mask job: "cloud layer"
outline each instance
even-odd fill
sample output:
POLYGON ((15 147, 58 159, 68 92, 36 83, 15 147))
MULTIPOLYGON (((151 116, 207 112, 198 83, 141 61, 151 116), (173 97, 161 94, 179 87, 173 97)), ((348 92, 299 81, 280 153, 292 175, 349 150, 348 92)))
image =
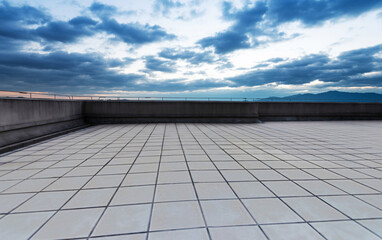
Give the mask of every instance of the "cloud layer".
POLYGON ((266 60, 257 61, 250 67, 243 67, 234 63, 240 57, 244 58, 241 63, 252 62, 252 56, 243 57, 238 53, 270 46, 276 42, 285 42, 294 37, 281 27, 287 23, 297 23, 301 30, 318 28, 328 22, 348 21, 374 10, 380 12, 382 5, 381 1, 375 0, 362 1, 332 0, 313 1, 309 0, 275 0, 243 1, 241 6, 225 0, 215 6, 221 17, 220 21, 228 26, 214 32, 199 34, 203 27, 199 22, 191 27, 188 19, 179 17, 179 13, 186 13, 187 18, 197 5, 201 10, 206 2, 196 1, 161 0, 155 2, 145 18, 140 18, 142 10, 111 5, 96 1, 82 8, 80 12, 70 17, 56 17, 46 8, 24 4, 12 4, 6 1, 0 2, 0 89, 63 92, 73 92, 80 94, 107 91, 156 91, 171 92, 214 91, 218 89, 250 89, 257 87, 292 85, 297 88, 319 81, 321 87, 367 87, 376 89, 382 86, 382 42, 333 55, 327 52, 308 52, 290 58, 275 56, 266 60), (190 43, 185 36, 184 32, 191 35, 193 30, 200 37, 190 43), (97 46, 88 45, 96 39, 106 46, 98 51, 97 46), (165 23, 178 20, 181 27, 165 23), (159 21, 149 20, 158 14, 159 21))
POLYGON ((285 33, 275 30, 278 26, 282 24, 296 21, 301 23, 307 27, 321 24, 327 20, 334 20, 343 17, 356 16, 382 5, 382 2, 378 0, 370 0, 366 1, 358 0, 354 1, 340 0, 323 0, 319 1, 305 0, 270 0, 266 1, 259 1, 252 5, 247 5, 240 9, 234 8, 232 2, 223 2, 223 18, 234 23, 228 29, 213 36, 201 39, 198 43, 203 47, 213 47, 215 51, 220 54, 225 54, 240 49, 244 49, 258 46, 269 41, 277 41, 285 37, 285 33), (265 37, 267 40, 260 40, 265 37))

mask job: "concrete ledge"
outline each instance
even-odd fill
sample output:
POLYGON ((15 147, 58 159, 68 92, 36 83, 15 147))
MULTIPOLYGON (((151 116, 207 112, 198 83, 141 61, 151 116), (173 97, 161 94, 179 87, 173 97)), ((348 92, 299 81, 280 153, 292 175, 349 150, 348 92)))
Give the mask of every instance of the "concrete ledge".
POLYGON ((143 117, 139 116, 135 117, 110 117, 112 118, 104 117, 100 117, 94 116, 92 117, 87 117, 85 122, 92 124, 108 124, 131 123, 258 123, 260 122, 258 118, 253 118, 249 117, 245 118, 241 117, 210 117, 206 118, 206 117, 202 118, 198 117, 190 118, 192 117, 143 117))
POLYGON ((84 114, 87 122, 95 124, 102 123, 124 123, 147 122, 220 122, 224 123, 233 122, 257 122, 258 115, 257 112, 258 105, 256 103, 244 102, 223 102, 215 101, 201 102, 195 101, 191 102, 183 101, 87 101, 84 108, 85 110, 84 114))
POLYGON ((0 131, 5 131, 27 127, 62 121, 66 121, 79 118, 83 116, 83 102, 81 101, 46 100, 26 99, 0 99, 0 131))
POLYGON ((122 123, 244 123, 254 123, 262 121, 288 121, 311 120, 382 120, 382 103, 334 103, 312 102, 243 102, 201 101, 73 101, 51 100, 7 99, 0 99, 0 149, 13 149, 9 146, 22 146, 28 142, 34 142, 47 136, 53 135, 83 127, 86 123, 95 124, 122 123))
POLYGON ((43 141, 56 137, 63 135, 89 127, 91 125, 81 125, 77 127, 75 127, 61 131, 56 131, 50 134, 42 135, 27 140, 21 141, 11 144, 0 147, 0 154, 3 153, 11 151, 37 143, 43 141))
POLYGON ((85 125, 83 115, 83 101, 42 100, 30 99, 0 99, 0 148, 27 141, 47 135, 52 134, 85 125))
POLYGON ((66 130, 74 128, 85 125, 84 118, 79 118, 81 119, 76 119, 65 121, 51 123, 47 124, 30 126, 30 127, 21 128, 5 131, 0 132, 0 147, 5 147, 3 146, 14 144, 49 134, 66 130))
POLYGON ((382 103, 345 103, 311 102, 259 102, 258 113, 261 121, 296 121, 329 120, 378 120, 382 119, 382 103))

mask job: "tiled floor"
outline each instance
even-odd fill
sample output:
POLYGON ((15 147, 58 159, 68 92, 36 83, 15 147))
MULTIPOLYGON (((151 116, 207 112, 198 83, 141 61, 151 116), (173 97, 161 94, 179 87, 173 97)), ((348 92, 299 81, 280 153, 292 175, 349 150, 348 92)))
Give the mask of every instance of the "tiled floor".
POLYGON ((259 124, 153 124, 109 125, 96 126, 44 142, 24 149, 0 156, 0 239, 107 239, 194 240, 213 239, 217 240, 276 239, 382 239, 382 121, 350 121, 345 122, 274 122, 259 124))

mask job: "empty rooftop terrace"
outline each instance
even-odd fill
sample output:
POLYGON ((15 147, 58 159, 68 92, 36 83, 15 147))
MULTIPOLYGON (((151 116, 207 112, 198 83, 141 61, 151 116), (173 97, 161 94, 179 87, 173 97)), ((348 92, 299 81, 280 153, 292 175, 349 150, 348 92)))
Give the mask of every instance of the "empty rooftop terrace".
POLYGON ((169 123, 97 125, 4 154, 0 158, 0 239, 150 239, 213 239, 217 240, 250 239, 382 239, 382 121, 321 121, 317 122, 269 122, 257 124, 169 123))

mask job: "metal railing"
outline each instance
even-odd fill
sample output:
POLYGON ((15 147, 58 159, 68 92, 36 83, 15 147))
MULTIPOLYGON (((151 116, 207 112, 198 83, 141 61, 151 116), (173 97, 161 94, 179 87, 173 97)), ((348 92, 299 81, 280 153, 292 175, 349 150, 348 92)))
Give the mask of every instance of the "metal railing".
POLYGON ((17 91, 12 91, 0 90, 0 98, 24 99, 41 99, 64 100, 102 100, 106 101, 111 100, 142 101, 258 101, 262 98, 238 98, 232 97, 233 98, 210 97, 179 97, 157 96, 150 97, 140 96, 123 96, 93 95, 74 95, 60 94, 44 92, 39 92, 17 91))
MULTIPOLYGON (((0 90, 0 99, 37 99, 64 100, 76 101, 79 100, 90 100, 113 101, 219 101, 252 102, 260 101, 267 102, 334 102, 338 102, 338 100, 330 99, 308 99, 268 98, 248 98, 226 97, 182 97, 154 96, 147 97, 145 96, 127 96, 105 95, 73 95, 44 92, 15 91, 14 91, 0 90)), ((381 103, 382 99, 367 100, 363 99, 345 99, 340 102, 377 102, 381 103)))

